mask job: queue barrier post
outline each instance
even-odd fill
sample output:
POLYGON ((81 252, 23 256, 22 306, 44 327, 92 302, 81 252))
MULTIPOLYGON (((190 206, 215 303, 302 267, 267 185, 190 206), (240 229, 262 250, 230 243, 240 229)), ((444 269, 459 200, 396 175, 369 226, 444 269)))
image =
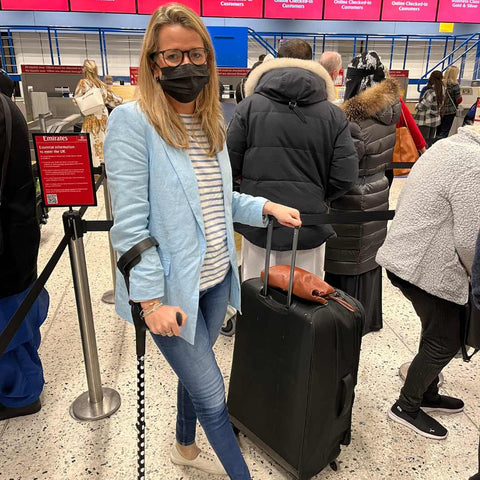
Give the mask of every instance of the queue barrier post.
MULTIPOLYGON (((115 304, 115 295, 116 273, 116 258, 114 250, 111 241, 110 237, 110 233, 108 233, 109 237, 109 244, 110 260, 112 276, 113 284, 113 289, 105 292, 102 297, 102 302, 109 304, 115 304)), ((111 199, 108 187, 108 181, 105 170, 105 166, 102 164, 102 170, 104 175, 103 184, 104 199, 106 215, 106 220, 112 221, 113 217, 111 203, 111 199)))
POLYGON ((77 308, 88 387, 88 391, 80 395, 72 404, 70 408, 70 413, 74 419, 82 421, 98 420, 109 416, 116 412, 120 406, 121 400, 119 393, 114 389, 102 387, 91 301, 83 240, 84 227, 80 212, 71 210, 63 214, 64 227, 66 232, 71 230, 73 233, 69 241, 69 250, 77 308))

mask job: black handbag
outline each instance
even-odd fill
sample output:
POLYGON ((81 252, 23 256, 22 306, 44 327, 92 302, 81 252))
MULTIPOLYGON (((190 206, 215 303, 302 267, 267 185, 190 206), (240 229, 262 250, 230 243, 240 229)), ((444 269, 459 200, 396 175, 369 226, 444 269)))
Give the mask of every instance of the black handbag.
POLYGON ((471 294, 470 294, 468 303, 465 310, 466 313, 465 318, 464 329, 462 343, 462 353, 464 361, 469 362, 474 355, 480 350, 480 311, 474 304, 471 294), (467 350, 468 346, 474 349, 473 353, 468 354, 467 350))
MULTIPOLYGON (((4 188, 6 181, 7 169, 10 155, 12 139, 12 118, 9 104, 6 96, 2 93, 0 93, 0 99, 4 113, 5 131, 5 148, 3 154, 3 156, 0 185, 0 214, 1 210, 4 192, 4 188)), ((4 240, 2 228, 1 214, 0 217, 0 254, 2 254, 4 249, 4 240)))

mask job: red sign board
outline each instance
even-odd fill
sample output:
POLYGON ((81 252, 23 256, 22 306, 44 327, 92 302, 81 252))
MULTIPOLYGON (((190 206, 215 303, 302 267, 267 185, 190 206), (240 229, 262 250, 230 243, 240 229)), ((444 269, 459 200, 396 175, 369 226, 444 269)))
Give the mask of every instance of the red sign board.
POLYGON ((263 0, 203 0, 202 5, 202 15, 206 17, 217 17, 240 18, 262 18, 263 14, 263 0))
POLYGON ((7 10, 24 10, 57 11, 69 11, 68 0, 41 0, 40 2, 37 0, 1 0, 1 5, 2 9, 7 10))
POLYGON ((139 68, 137 67, 130 67, 130 84, 133 85, 137 85, 138 83, 138 74, 139 68))
MULTIPOLYGON (((157 8, 168 3, 171 3, 171 0, 138 0, 138 14, 150 14, 154 12, 157 8)), ((190 8, 194 11, 200 16, 200 0, 180 0, 175 2, 185 5, 190 8)))
POLYGON ((83 73, 82 66, 71 66, 49 65, 21 65, 21 69, 22 73, 47 74, 77 74, 82 75, 83 73))
POLYGON ((226 68, 220 67, 222 68, 217 68, 217 72, 220 77, 243 77, 247 75, 247 73, 251 70, 248 68, 226 68))
POLYGON ((136 7, 135 0, 70 0, 70 10, 80 12, 88 12, 111 13, 136 13, 136 7))
POLYGON ((468 23, 480 23, 480 0, 439 0, 439 6, 437 16, 437 21, 451 23, 451 22, 468 23))
POLYGON ((438 0, 383 0, 382 20, 389 21, 409 21, 434 22, 435 20, 438 0))
POLYGON ((265 0, 265 11, 264 18, 298 19, 321 20, 323 11, 323 0, 315 0, 300 2, 297 0, 265 0))
POLYGON ((378 21, 380 18, 381 0, 325 0, 324 13, 324 20, 358 20, 378 21))
POLYGON ((97 205, 94 183, 89 139, 88 134, 81 134, 65 134, 59 135, 33 134, 37 162, 40 175, 40 181, 44 203, 46 207, 93 206, 97 205))

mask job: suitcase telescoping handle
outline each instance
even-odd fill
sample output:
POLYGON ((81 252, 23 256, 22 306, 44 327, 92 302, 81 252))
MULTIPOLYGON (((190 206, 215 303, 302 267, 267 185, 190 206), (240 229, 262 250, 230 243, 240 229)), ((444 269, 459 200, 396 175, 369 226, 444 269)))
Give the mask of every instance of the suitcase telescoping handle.
MULTIPOLYGON (((265 263, 263 295, 267 297, 268 287, 268 279, 270 263, 270 256, 272 243, 274 220, 271 216, 269 219, 267 230, 266 253, 265 263)), ((294 229, 292 245, 292 252, 290 272, 286 306, 290 309, 293 286, 294 273, 298 243, 299 227, 295 227, 294 229)))

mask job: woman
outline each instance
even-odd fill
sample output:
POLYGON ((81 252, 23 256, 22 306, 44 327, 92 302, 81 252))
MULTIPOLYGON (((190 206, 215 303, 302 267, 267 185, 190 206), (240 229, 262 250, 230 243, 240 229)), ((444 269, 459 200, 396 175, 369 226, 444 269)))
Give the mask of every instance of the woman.
POLYGON ((444 90, 442 80, 444 75, 439 71, 434 71, 430 76, 425 92, 418 104, 416 106, 416 110, 414 118, 427 144, 427 148, 432 145, 436 138, 437 128, 441 121, 440 110, 444 100, 444 90))
POLYGON ((460 128, 458 134, 436 144, 417 161, 406 182, 397 205, 397 210, 384 244, 378 251, 377 262, 385 268, 392 283, 411 301, 422 324, 422 335, 418 353, 412 362, 398 400, 388 412, 390 418, 427 438, 444 439, 448 433, 444 427, 425 412, 436 411, 455 413, 462 411, 464 406, 461 400, 438 394, 438 375, 461 348, 461 327, 469 294, 469 279, 471 275, 476 241, 480 225, 480 130, 473 127, 460 128))
POLYGON ((440 113, 441 117, 441 122, 437 129, 437 139, 448 137, 458 106, 462 101, 461 91, 458 82, 459 69, 455 66, 449 66, 444 73, 443 81, 445 92, 443 103, 440 113))
MULTIPOLYGON (((354 187, 341 198, 330 203, 332 212, 350 210, 388 210, 389 183, 385 175, 385 169, 392 159, 396 136, 396 124, 399 120, 401 111, 400 98, 401 88, 398 82, 392 78, 385 78, 385 69, 378 54, 372 51, 363 53, 355 57, 347 69, 345 101, 342 107, 347 117, 359 160, 359 176, 354 187)), ((386 235, 386 222, 368 222, 363 224, 345 225, 333 225, 338 238, 327 240, 325 267, 325 281, 355 297, 364 305, 366 313, 365 333, 382 329, 382 302, 381 269, 375 261, 375 256, 386 235)))
POLYGON ((99 114, 92 114, 85 117, 82 128, 82 132, 89 133, 93 163, 94 166, 98 166, 104 162, 103 146, 107 124, 108 114, 107 106, 112 109, 121 104, 123 99, 114 94, 106 84, 102 82, 98 75, 97 66, 95 62, 88 59, 84 61, 83 68, 84 78, 80 80, 75 91, 75 96, 81 96, 88 92, 91 88, 100 88, 105 106, 99 114))
MULTIPOLYGON (((195 13, 184 5, 171 4, 158 8, 152 15, 144 38, 139 65, 138 101, 117 107, 110 116, 105 144, 106 167, 109 179, 115 222, 111 232, 112 243, 119 256, 150 234, 158 240, 160 246, 143 253, 141 262, 132 270, 130 278, 130 298, 141 303, 147 325, 155 342, 179 378, 176 441, 169 458, 176 464, 192 466, 213 474, 227 473, 232 479, 242 480, 251 478, 230 424, 225 399, 223 380, 212 349, 220 331, 229 299, 232 306, 239 309, 240 288, 233 232, 233 221, 259 226, 265 225, 264 215, 273 214, 282 225, 297 226, 301 224, 298 211, 266 200, 232 192, 232 177, 225 145, 225 131, 221 116, 214 50, 206 28, 195 13), (197 416, 225 471, 216 459, 200 452, 194 441, 197 416), (182 325, 177 326, 176 311, 182 314, 182 325)), ((130 318, 128 298, 122 278, 117 283, 117 310, 123 318, 130 318)))

